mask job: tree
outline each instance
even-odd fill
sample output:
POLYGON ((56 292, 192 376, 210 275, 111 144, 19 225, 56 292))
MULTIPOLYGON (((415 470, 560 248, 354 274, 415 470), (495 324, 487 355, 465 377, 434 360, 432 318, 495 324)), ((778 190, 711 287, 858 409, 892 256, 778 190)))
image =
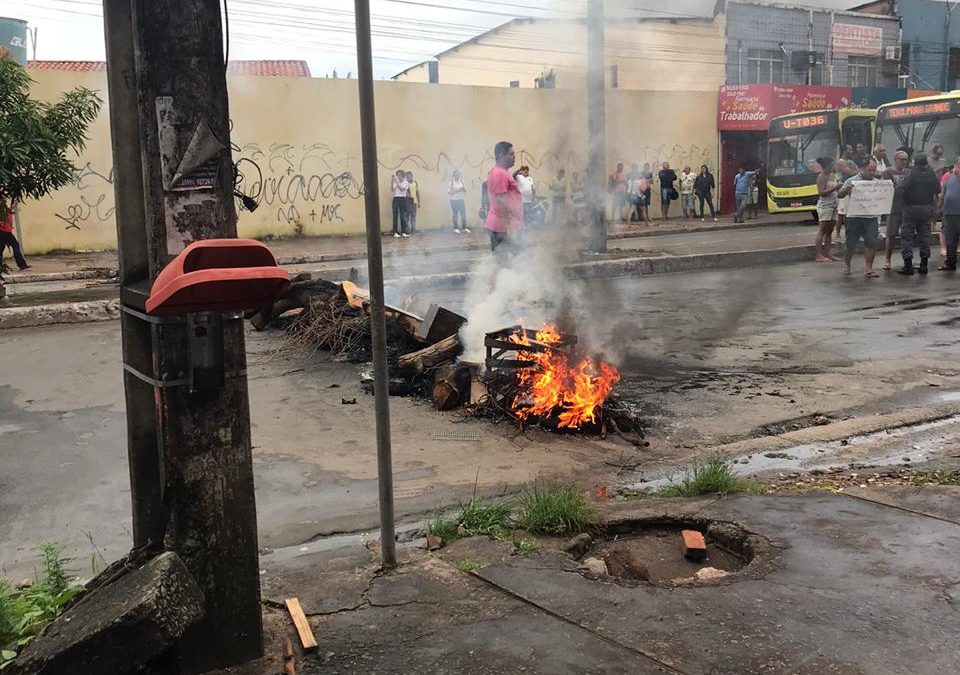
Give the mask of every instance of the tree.
POLYGON ((52 104, 31 99, 29 95, 31 80, 24 67, 10 58, 0 58, 0 219, 5 219, 14 205, 30 198, 39 198, 72 182, 77 168, 67 152, 79 153, 84 149, 86 129, 99 113, 103 101, 94 91, 81 87, 65 93, 57 103, 52 104))

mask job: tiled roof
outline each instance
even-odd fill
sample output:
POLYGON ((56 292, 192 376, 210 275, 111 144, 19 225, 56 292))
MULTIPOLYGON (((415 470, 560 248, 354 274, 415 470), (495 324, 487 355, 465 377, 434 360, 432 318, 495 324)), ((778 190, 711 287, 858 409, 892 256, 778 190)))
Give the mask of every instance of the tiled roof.
MULTIPOLYGON (((231 61, 228 66, 227 73, 233 75, 260 76, 311 77, 309 66, 304 60, 242 60, 240 61, 231 61)), ((106 72, 106 63, 102 61, 28 61, 28 68, 39 70, 49 70, 83 72, 106 72)))

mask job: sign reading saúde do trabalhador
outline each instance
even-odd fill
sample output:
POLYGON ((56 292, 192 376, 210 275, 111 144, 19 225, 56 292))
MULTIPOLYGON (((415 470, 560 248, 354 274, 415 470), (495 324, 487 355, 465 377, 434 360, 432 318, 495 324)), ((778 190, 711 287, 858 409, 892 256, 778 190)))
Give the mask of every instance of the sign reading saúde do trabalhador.
POLYGON ((883 31, 881 27, 873 26, 866 26, 844 23, 835 23, 832 30, 833 52, 851 55, 876 56, 881 56, 883 31))
POLYGON ((849 204, 847 210, 847 217, 869 217, 885 215, 891 212, 894 193, 894 186, 891 180, 865 180, 861 181, 855 181, 852 185, 849 204))

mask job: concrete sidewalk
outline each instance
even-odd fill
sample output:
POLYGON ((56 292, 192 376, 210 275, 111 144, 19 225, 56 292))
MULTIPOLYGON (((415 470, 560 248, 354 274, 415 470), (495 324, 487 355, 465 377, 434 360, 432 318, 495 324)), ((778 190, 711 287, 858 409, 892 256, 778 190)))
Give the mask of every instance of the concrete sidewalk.
MULTIPOLYGON (((396 572, 378 572, 376 541, 331 549, 329 542, 265 554, 260 561, 268 638, 266 658, 228 672, 243 675, 279 671, 283 640, 289 636, 298 644, 282 603, 284 598, 298 596, 321 646, 314 654, 298 655, 298 672, 377 673, 551 674, 614 673, 930 673, 953 672, 960 631, 955 616, 960 597, 960 487, 906 488, 861 491, 855 496, 815 492, 789 495, 620 502, 601 507, 603 525, 627 541, 653 527, 700 527, 745 532, 751 547, 747 566, 715 581, 631 581, 587 573, 576 559, 558 550, 562 542, 545 540, 540 551, 518 556, 510 543, 477 538, 459 541, 433 554, 407 547, 396 572)), ((678 543, 673 554, 683 564, 678 543)))
MULTIPOLYGON (((780 225, 802 226, 806 219, 792 214, 762 214, 758 219, 735 225, 729 217, 721 218, 719 222, 675 219, 654 222, 652 226, 636 224, 610 223, 608 232, 611 248, 623 246, 623 240, 665 235, 681 235, 690 233, 758 228, 780 225)), ((112 273, 119 267, 116 250, 83 253, 37 256, 30 256, 31 267, 27 272, 5 275, 5 281, 11 284, 58 280, 94 278, 112 273)), ((311 237, 269 240, 265 242, 273 251, 282 265, 290 265, 344 261, 366 260, 366 244, 364 235, 336 237, 311 237)), ((488 249, 488 239, 484 231, 478 227, 469 234, 456 234, 449 230, 427 230, 408 239, 395 239, 390 236, 383 236, 384 256, 398 256, 488 249)))

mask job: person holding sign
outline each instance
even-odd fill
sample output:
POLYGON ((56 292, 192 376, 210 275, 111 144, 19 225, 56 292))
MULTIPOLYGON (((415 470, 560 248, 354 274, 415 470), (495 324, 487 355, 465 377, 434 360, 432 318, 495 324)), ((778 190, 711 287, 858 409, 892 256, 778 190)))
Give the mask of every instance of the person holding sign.
POLYGON ((898 185, 896 190, 903 201, 903 211, 900 230, 903 267, 898 273, 905 275, 914 275, 913 250, 915 243, 919 249, 920 259, 918 273, 928 274, 928 261, 930 254, 931 226, 934 214, 934 203, 941 191, 940 182, 935 172, 928 164, 928 159, 925 153, 917 153, 914 158, 914 167, 898 185))
MULTIPOLYGON (((846 180, 837 194, 841 198, 851 196, 845 221, 846 236, 844 261, 845 265, 844 274, 851 275, 851 264, 857 244, 862 237, 864 244, 865 268, 865 279, 873 279, 879 276, 873 269, 874 259, 879 243, 879 217, 884 207, 883 202, 874 198, 871 182, 875 180, 876 163, 870 158, 857 173, 846 180)), ((883 213, 889 213, 892 202, 892 185, 891 190, 883 213)))

